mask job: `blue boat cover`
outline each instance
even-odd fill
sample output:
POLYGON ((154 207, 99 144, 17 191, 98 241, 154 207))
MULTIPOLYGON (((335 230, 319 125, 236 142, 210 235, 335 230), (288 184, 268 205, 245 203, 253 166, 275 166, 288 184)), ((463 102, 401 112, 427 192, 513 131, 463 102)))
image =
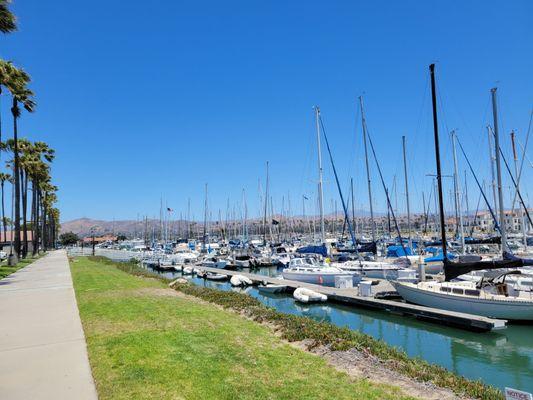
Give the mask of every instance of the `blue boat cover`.
MULTIPOLYGON (((443 261, 444 259, 442 251, 442 249, 439 253, 431 257, 426 258, 425 257, 424 262, 434 262, 443 261)), ((447 253, 448 259, 452 260, 456 258, 456 255, 452 253, 447 253)))
POLYGON ((313 245, 309 245, 311 246, 306 246, 298 248, 295 252, 302 254, 308 254, 310 253, 315 254, 319 254, 326 258, 327 254, 327 249, 325 245, 318 245, 320 246, 313 245))
POLYGON ((407 255, 409 255, 408 256, 413 254, 411 248, 406 246, 404 252, 404 248, 400 245, 396 246, 389 246, 387 249, 387 257, 401 257, 407 255))

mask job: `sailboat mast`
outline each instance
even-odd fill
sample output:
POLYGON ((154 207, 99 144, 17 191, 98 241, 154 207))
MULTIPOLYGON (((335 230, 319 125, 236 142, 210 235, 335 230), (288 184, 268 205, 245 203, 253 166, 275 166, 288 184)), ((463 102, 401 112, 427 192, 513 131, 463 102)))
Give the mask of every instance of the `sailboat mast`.
MULTIPOLYGON (((357 233, 356 221, 355 216, 355 200, 354 193, 353 178, 351 178, 350 181, 351 192, 352 218, 352 224, 354 227, 354 229, 356 232, 357 233)), ((355 243, 354 246, 356 245, 355 243)))
POLYGON ((454 130, 451 133, 453 153, 454 167, 454 178, 455 196, 455 200, 456 208, 459 219, 459 231, 461 238, 461 243, 462 253, 465 254, 465 243, 463 223, 463 216, 461 207, 460 194, 460 182, 458 174, 458 167, 456 151, 456 134, 454 130))
POLYGON ((430 71, 432 99, 432 108, 433 120, 436 166, 436 179, 438 191, 441 237, 442 242, 443 258, 445 261, 447 258, 447 253, 446 232, 445 219, 443 205, 443 199, 442 178, 441 169, 440 152, 438 128, 437 108, 435 76, 435 64, 431 64, 429 67, 430 71))
POLYGON ((497 178, 498 194, 499 206, 500 224, 501 236, 502 248, 502 252, 508 251, 507 244, 506 226, 504 217, 505 213, 504 207, 502 185, 501 173, 499 135, 498 121, 497 108, 497 99, 496 94, 497 88, 492 88, 491 91, 493 114, 493 123, 495 146, 495 152, 496 170, 497 178))
MULTIPOLYGON (((488 139, 489 151, 491 174, 491 183, 493 195, 493 203, 496 217, 498 214, 498 205, 496 185, 495 165, 495 157, 492 148, 493 135, 491 129, 490 125, 488 125, 487 128, 488 139)), ((495 221, 497 226, 498 222, 499 221, 495 221)))
POLYGON ((207 230, 207 224, 208 206, 208 202, 207 198, 208 194, 208 185, 206 182, 205 187, 205 194, 204 213, 204 218, 203 237, 203 248, 204 252, 206 250, 207 230))
POLYGON ((322 243, 325 243, 325 231, 324 216, 323 193, 323 172, 321 154, 320 124, 320 110, 318 106, 315 106, 316 129, 317 133, 317 141, 318 161, 319 183, 318 182, 319 197, 318 195, 319 201, 320 222, 321 236, 320 238, 322 243))
POLYGON ((370 173, 368 157, 367 138, 367 133, 366 120, 364 114, 363 99, 361 95, 359 98, 360 106, 362 121, 362 126, 364 146, 365 160, 367 180, 368 187, 369 205, 370 210, 371 224, 372 239, 374 242, 376 238, 373 208, 372 196, 371 185, 370 173))
POLYGON ((410 210, 409 196, 408 183, 407 162, 406 159, 406 137, 402 136, 403 155, 404 165, 405 188, 406 192, 406 204, 407 210, 408 232, 408 236, 409 246, 412 250, 412 248, 411 225, 410 210))
POLYGON ((245 190, 243 187, 242 192, 242 229, 243 243, 247 238, 247 207, 245 194, 245 190))
POLYGON ((264 206, 263 227, 263 245, 266 245, 266 230, 267 212, 268 208, 269 188, 269 163, 267 160, 266 165, 266 178, 265 197, 264 206))
MULTIPOLYGON (((512 130, 511 136, 513 155, 515 172, 516 180, 516 192, 520 191, 519 190, 519 174, 518 159, 515 142, 515 134, 512 130)), ((524 213, 522 209, 519 204, 519 211, 521 219, 521 229, 523 237, 523 241, 524 249, 527 249, 527 238, 525 226, 525 222, 524 213)), ((514 212, 514 201, 513 203, 513 214, 514 212)))

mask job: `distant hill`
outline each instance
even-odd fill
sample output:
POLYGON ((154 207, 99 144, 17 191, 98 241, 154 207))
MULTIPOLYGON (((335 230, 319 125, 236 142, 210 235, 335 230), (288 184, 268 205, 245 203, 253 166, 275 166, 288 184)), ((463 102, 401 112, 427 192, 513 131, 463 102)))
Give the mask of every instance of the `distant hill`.
MULTIPOLYGON (((148 220, 146 224, 143 220, 138 221, 134 220, 120 220, 114 221, 98 220, 84 217, 82 218, 61 222, 61 233, 68 232, 72 232, 81 237, 91 236, 93 229, 96 236, 111 234, 116 235, 123 234, 129 237, 137 236, 141 238, 145 229, 149 232, 155 231, 158 232, 160 223, 159 220, 148 220)), ((169 221, 169 230, 175 232, 184 230, 187 222, 183 221, 169 221)), ((255 224, 262 224, 262 217, 248 220, 249 225, 255 224)), ((192 230, 197 231, 202 228, 194 225, 202 225, 202 222, 192 222, 192 230)), ((333 220, 333 214, 329 214, 325 216, 326 220, 333 220)), ((277 220, 282 220, 283 218, 277 214, 271 217, 277 220)), ((366 214, 357 213, 357 217, 368 218, 366 214)), ((303 216, 294 216, 293 219, 302 221, 303 216)), ((211 222, 211 229, 215 228, 217 224, 216 222, 211 222)), ((340 211, 337 218, 342 219, 342 214, 340 211)), ((377 217, 383 213, 376 213, 377 217)))
POLYGON ((90 219, 91 218, 82 218, 74 220, 61 222, 61 233, 68 232, 73 232, 82 237, 89 236, 92 234, 93 229, 96 235, 111 234, 111 233, 120 234, 132 235, 136 232, 140 232, 143 228, 143 224, 134 220, 110 221, 90 219))

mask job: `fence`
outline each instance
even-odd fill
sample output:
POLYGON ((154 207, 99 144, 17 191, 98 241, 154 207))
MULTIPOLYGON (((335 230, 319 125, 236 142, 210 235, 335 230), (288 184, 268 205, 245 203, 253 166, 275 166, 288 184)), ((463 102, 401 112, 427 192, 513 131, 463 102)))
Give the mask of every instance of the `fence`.
MULTIPOLYGON (((110 259, 114 261, 118 261, 123 262, 131 260, 132 258, 139 259, 143 253, 131 251, 101 248, 95 247, 95 256, 102 256, 110 259)), ((93 256, 93 251, 91 247, 71 247, 67 249, 67 254, 70 256, 93 256)))

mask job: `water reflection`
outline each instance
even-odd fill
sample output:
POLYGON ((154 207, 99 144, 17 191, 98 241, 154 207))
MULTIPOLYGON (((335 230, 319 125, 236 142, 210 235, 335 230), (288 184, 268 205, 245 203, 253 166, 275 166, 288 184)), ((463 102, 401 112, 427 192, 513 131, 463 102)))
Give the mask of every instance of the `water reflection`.
MULTIPOLYGON (((188 276, 186 278, 198 285, 225 290, 232 290, 244 292, 256 298, 266 305, 288 314, 299 315, 360 331, 382 340, 405 351, 408 355, 425 359, 471 379, 479 379, 503 389, 507 386, 526 391, 533 392, 533 326, 521 325, 511 325, 505 330, 487 333, 476 333, 426 322, 412 318, 398 316, 388 313, 355 308, 336 304, 316 304, 302 305, 294 301, 291 296, 282 294, 260 293, 257 289, 250 287, 244 289, 234 288, 227 282, 215 282, 188 276)), ((270 276, 277 276, 280 272, 275 268, 263 268, 258 272, 270 276)), ((166 277, 173 278, 181 276, 178 272, 162 272, 166 277)))

